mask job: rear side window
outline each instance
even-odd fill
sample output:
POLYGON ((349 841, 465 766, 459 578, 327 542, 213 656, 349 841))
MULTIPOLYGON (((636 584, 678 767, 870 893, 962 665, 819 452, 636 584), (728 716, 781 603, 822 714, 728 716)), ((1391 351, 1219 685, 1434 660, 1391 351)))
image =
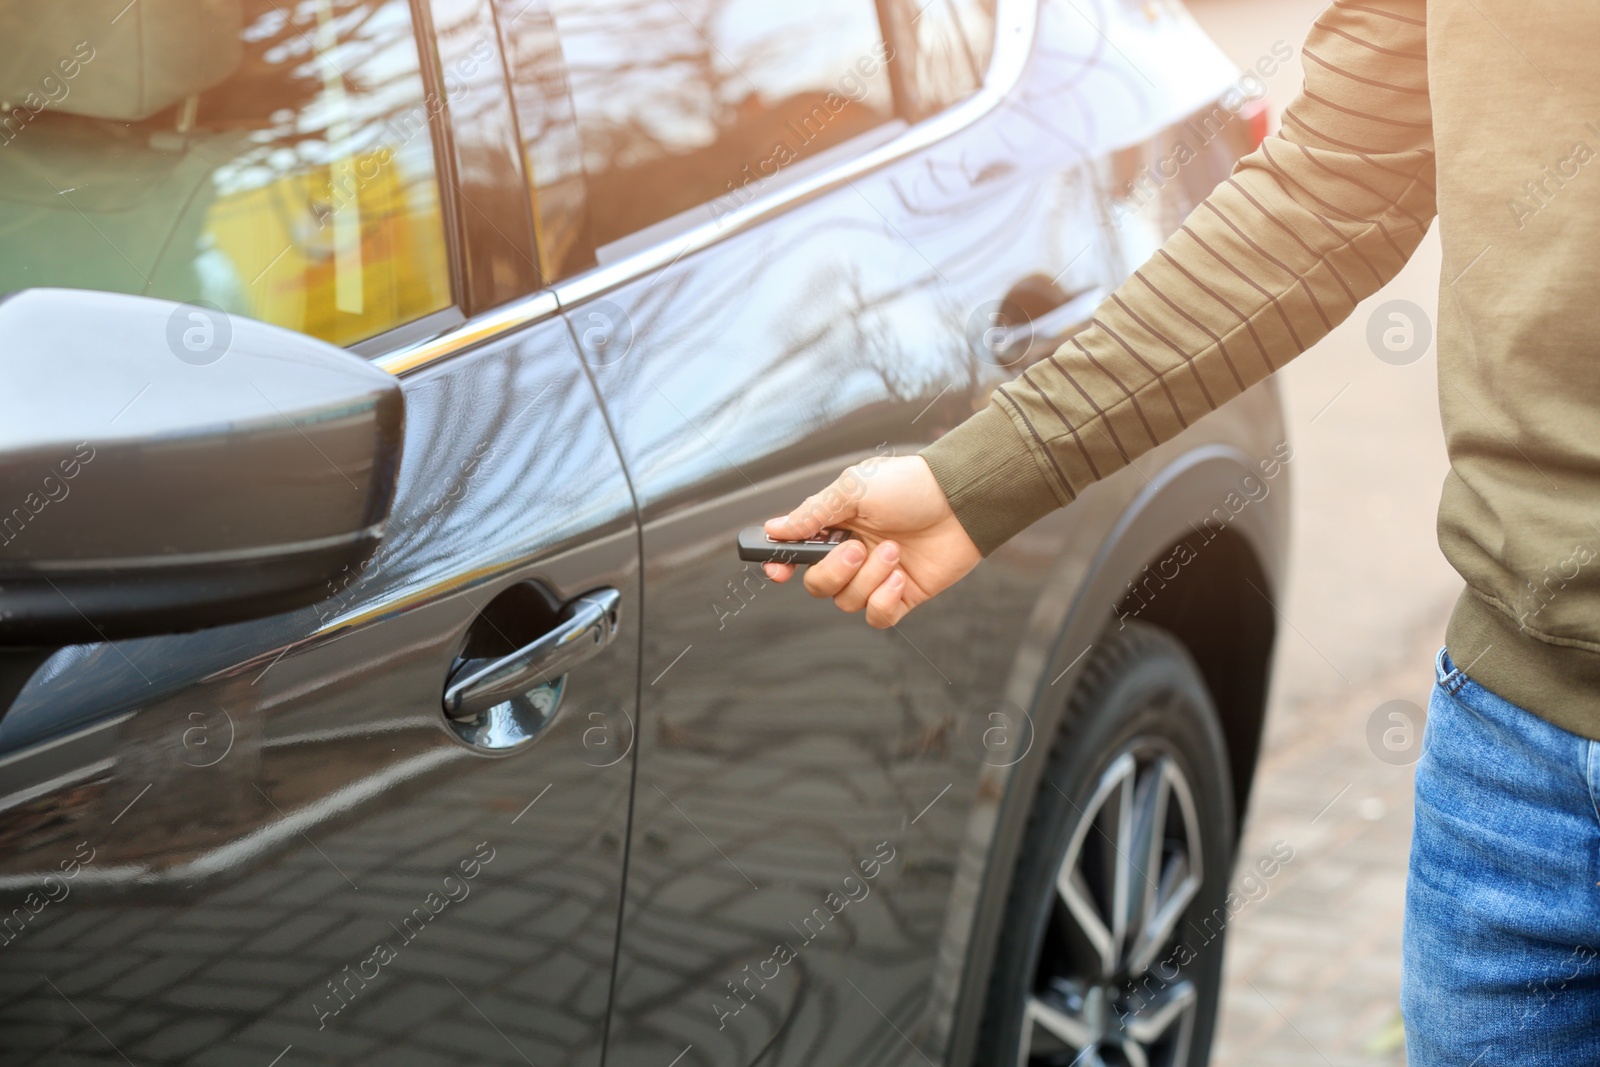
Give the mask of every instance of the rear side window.
POLYGON ((0 293, 44 285, 118 291, 205 303, 342 344, 353 343, 449 306, 452 297, 429 123, 433 111, 423 85, 410 7, 405 0, 190 0, 184 3, 111 5, 68 3, 31 6, 27 18, 7 18, 0 74, 0 228, 7 252, 0 260, 0 293))
POLYGON ((913 121, 923 119, 967 97, 981 86, 992 51, 995 28, 995 0, 885 0, 895 42, 904 42, 896 59, 897 89, 901 96, 903 110, 913 121))
POLYGON ((678 230, 718 218, 795 172, 789 168, 892 120, 895 111, 886 64, 891 52, 883 41, 873 0, 813 0, 804 4, 772 0, 553 0, 552 7, 565 56, 588 180, 591 230, 603 262, 678 230))

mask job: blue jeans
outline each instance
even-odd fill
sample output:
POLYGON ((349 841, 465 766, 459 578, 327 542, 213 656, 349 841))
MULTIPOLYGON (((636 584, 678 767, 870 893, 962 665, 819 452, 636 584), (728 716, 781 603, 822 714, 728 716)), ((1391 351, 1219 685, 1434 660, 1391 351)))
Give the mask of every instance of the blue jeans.
POLYGON ((1503 1065, 1600 1065, 1600 799, 1600 745, 1556 727, 1486 690, 1459 671, 1441 649, 1416 778, 1416 811, 1407 889, 1401 994, 1409 1067, 1499 1067, 1503 1065))

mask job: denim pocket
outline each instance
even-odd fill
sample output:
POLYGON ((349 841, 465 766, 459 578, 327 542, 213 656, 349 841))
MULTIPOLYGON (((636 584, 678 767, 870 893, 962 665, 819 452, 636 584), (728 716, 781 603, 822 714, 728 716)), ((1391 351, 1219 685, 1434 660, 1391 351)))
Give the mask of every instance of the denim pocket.
POLYGON ((1447 649, 1441 648, 1436 659, 1436 677, 1439 688, 1470 711, 1504 725, 1515 728, 1555 730, 1560 733, 1565 733, 1537 716, 1497 695, 1473 680, 1450 659, 1447 649))

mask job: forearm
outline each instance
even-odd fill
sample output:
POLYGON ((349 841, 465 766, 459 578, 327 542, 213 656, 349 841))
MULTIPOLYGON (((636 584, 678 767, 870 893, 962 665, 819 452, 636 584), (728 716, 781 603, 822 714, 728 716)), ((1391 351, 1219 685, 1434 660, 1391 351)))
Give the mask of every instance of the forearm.
POLYGON ((1319 20, 1305 44, 1306 89, 1285 112, 1281 135, 1270 138, 1193 212, 1176 234, 1096 311, 1091 327, 996 393, 989 407, 923 452, 963 525, 986 554, 1017 531, 1245 390, 1318 340, 1399 270, 1421 239, 1434 213, 1431 126, 1427 94, 1422 0, 1378 1, 1358 7, 1334 5, 1319 20))

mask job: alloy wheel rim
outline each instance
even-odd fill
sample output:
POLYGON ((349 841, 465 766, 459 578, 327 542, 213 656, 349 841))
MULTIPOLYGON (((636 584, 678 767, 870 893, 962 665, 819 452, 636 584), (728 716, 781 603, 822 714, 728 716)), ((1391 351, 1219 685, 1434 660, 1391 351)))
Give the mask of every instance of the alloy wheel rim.
POLYGON ((1187 1064, 1200 994, 1184 960, 1162 955, 1177 939, 1179 922, 1203 884, 1203 847, 1192 790, 1182 769, 1170 755, 1152 745, 1123 752, 1106 767, 1088 801, 1081 808, 1056 876, 1031 985, 1024 1004, 1017 1067, 1183 1067, 1187 1064))

